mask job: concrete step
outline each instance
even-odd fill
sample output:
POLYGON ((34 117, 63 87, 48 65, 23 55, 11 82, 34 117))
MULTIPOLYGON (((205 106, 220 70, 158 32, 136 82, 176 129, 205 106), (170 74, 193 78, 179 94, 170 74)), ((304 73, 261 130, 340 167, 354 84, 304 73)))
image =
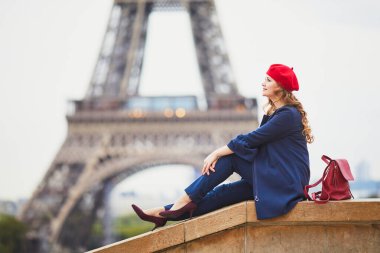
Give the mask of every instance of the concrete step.
POLYGON ((301 202, 290 212, 283 216, 266 220, 257 220, 254 202, 248 201, 229 206, 199 217, 188 220, 150 232, 90 251, 92 253, 156 252, 178 253, 187 252, 267 252, 271 253, 282 252, 380 252, 380 199, 362 199, 358 200, 332 201, 326 204, 317 204, 307 201, 301 202))

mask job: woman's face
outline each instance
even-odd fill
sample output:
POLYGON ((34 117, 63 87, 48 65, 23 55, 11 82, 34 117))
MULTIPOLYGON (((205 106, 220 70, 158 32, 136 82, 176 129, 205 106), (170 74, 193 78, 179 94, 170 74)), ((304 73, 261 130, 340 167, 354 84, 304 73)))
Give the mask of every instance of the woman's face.
POLYGON ((275 80, 270 77, 271 76, 266 75, 264 82, 262 84, 263 89, 262 91, 262 95, 267 97, 272 100, 278 96, 278 92, 281 90, 281 86, 277 84, 275 80))

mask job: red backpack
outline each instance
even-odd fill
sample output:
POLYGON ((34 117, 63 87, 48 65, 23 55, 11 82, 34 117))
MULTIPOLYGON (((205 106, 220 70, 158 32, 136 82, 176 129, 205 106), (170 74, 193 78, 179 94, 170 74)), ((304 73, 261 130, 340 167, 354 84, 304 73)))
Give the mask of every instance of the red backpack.
POLYGON ((304 187, 304 192, 305 196, 308 200, 312 200, 318 203, 326 203, 330 200, 344 200, 353 198, 348 181, 354 180, 353 176, 350 169, 347 159, 338 159, 334 160, 325 155, 323 155, 321 159, 328 164, 324 171, 322 178, 315 183, 304 187), (321 183, 322 181, 322 190, 317 192, 312 193, 311 198, 308 193, 309 189, 316 186, 321 183))

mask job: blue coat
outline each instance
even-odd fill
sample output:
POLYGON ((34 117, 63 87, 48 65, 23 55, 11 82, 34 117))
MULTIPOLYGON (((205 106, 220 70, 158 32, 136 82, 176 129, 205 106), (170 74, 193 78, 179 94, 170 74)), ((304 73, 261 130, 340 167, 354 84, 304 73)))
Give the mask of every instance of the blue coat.
POLYGON ((255 197, 256 211, 258 219, 264 219, 276 217, 284 214, 288 212, 295 206, 297 202, 304 200, 303 187, 309 183, 310 176, 309 161, 309 156, 305 136, 302 135, 303 126, 301 120, 301 115, 295 107, 286 105, 276 110, 270 117, 265 114, 259 128, 247 134, 238 135, 235 139, 231 140, 227 145, 234 153, 244 159, 252 162, 253 178, 253 192, 255 197))

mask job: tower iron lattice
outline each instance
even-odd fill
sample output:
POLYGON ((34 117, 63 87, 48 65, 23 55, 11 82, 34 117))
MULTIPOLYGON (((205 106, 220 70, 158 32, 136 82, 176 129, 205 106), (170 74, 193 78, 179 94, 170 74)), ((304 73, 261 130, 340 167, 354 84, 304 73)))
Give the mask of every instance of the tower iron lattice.
POLYGON ((33 252, 47 252, 63 250, 81 251, 91 248, 90 230, 96 220, 107 215, 104 211, 107 206, 107 197, 114 186, 132 174, 153 166, 169 164, 186 164, 197 168, 201 166, 206 155, 216 148, 225 144, 237 134, 250 131, 257 126, 257 111, 256 100, 240 95, 233 77, 232 71, 213 0, 114 0, 107 28, 99 55, 88 90, 83 100, 71 101, 74 108, 67 116, 68 130, 66 138, 41 182, 24 208, 20 217, 31 226, 28 238, 33 252), (149 18, 152 11, 184 11, 189 14, 201 79, 207 105, 206 110, 200 110, 195 96, 173 96, 145 97, 138 94, 149 18))

